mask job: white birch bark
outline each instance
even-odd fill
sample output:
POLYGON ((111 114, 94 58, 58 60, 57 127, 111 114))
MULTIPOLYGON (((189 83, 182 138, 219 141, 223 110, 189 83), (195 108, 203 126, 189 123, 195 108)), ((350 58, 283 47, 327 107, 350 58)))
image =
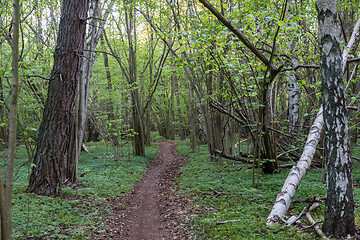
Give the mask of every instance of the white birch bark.
MULTIPOLYGON (((90 81, 92 74, 95 61, 96 53, 94 52, 105 27, 106 21, 109 15, 112 10, 114 4, 113 0, 108 6, 106 11, 103 16, 102 21, 99 26, 93 25, 93 27, 89 26, 90 39, 86 42, 85 46, 85 50, 81 70, 80 86, 79 97, 79 122, 78 132, 79 134, 78 147, 80 150, 83 142, 84 129, 86 118, 86 113, 88 102, 88 92, 90 81)), ((99 21, 95 18, 94 19, 95 21, 99 21)), ((91 13, 95 15, 95 12, 91 13)))
MULTIPOLYGON (((297 132, 298 127, 300 122, 300 109, 299 105, 300 99, 300 90, 296 77, 294 73, 289 73, 287 77, 288 87, 288 119, 290 124, 289 131, 290 132, 297 132)), ((292 58, 293 66, 297 66, 297 62, 296 58, 292 58)))
POLYGON ((285 215, 290 205, 292 199, 295 194, 297 188, 303 178, 310 167, 317 146, 319 141, 324 122, 323 115, 323 111, 321 107, 317 116, 310 130, 307 141, 305 145, 304 150, 297 164, 293 166, 283 186, 276 199, 276 201, 270 214, 268 218, 268 224, 271 224, 277 222, 285 217, 285 215))
MULTIPOLYGON (((267 219, 267 224, 272 224, 284 218, 286 213, 289 208, 298 186, 310 167, 319 139, 316 138, 320 136, 323 126, 324 122, 323 113, 323 108, 321 107, 317 116, 310 130, 306 144, 304 150, 300 159, 296 165, 291 169, 289 175, 285 181, 283 186, 277 197, 274 205, 267 219)), ((346 47, 343 52, 342 57, 342 71, 344 72, 348 58, 350 57, 350 53, 353 46, 357 37, 358 32, 360 27, 360 18, 356 24, 353 31, 352 35, 346 47)))

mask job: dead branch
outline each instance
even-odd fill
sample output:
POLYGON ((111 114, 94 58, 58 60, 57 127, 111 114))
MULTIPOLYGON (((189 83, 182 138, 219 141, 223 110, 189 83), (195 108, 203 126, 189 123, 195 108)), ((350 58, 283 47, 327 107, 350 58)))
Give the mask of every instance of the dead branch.
POLYGON ((213 197, 215 198, 219 196, 220 195, 227 195, 227 193, 218 191, 212 188, 209 188, 213 191, 211 192, 204 192, 198 189, 195 189, 196 191, 204 195, 214 196, 213 197))
POLYGON ((225 158, 228 159, 236 161, 239 161, 245 163, 251 164, 253 162, 251 161, 247 158, 242 157, 238 156, 236 156, 224 153, 224 152, 217 149, 213 149, 212 152, 214 154, 225 158))
POLYGON ((298 199, 293 201, 293 203, 302 203, 307 202, 311 203, 311 205, 316 202, 321 202, 326 199, 324 198, 326 197, 308 197, 310 198, 302 199, 298 199))
POLYGON ((314 203, 310 208, 308 212, 306 212, 306 216, 311 224, 313 225, 317 233, 321 238, 328 239, 322 231, 321 229, 312 217, 310 213, 310 211, 314 209, 319 206, 319 203, 314 203))
POLYGON ((216 225, 226 224, 227 223, 239 222, 242 220, 227 220, 229 221, 218 222, 220 221, 216 222, 216 225))

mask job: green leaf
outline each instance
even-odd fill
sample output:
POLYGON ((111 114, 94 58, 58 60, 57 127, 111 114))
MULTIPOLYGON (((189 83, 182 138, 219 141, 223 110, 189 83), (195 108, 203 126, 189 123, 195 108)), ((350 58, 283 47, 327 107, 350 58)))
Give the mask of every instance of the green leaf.
POLYGON ((281 27, 286 24, 285 23, 284 21, 280 21, 278 24, 279 27, 281 27))

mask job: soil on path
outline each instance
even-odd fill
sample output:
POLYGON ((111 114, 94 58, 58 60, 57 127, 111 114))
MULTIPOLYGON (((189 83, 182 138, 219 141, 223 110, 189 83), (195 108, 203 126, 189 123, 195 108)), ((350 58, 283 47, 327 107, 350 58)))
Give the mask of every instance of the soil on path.
POLYGON ((94 239, 111 239, 144 240, 179 239, 190 239, 193 237, 189 233, 185 233, 185 220, 190 219, 185 209, 186 204, 183 198, 179 195, 175 194, 173 181, 179 174, 179 168, 187 160, 176 152, 176 143, 170 142, 161 142, 161 148, 155 159, 149 162, 148 169, 143 175, 141 181, 136 184, 133 191, 124 199, 117 199, 112 204, 112 209, 107 209, 112 212, 110 218, 103 223, 106 227, 101 233, 94 236, 94 239))

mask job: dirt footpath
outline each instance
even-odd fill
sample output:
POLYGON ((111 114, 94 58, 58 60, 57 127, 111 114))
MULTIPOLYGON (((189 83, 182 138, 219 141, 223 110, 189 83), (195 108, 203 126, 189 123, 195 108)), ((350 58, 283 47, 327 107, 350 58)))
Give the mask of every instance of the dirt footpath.
POLYGON ((99 234, 95 235, 94 239, 110 239, 146 240, 177 239, 192 239, 191 233, 185 233, 185 219, 190 219, 185 209, 185 203, 182 197, 175 194, 173 182, 176 177, 179 176, 179 167, 185 163, 186 159, 176 152, 176 143, 170 142, 161 142, 161 148, 155 159, 149 162, 149 168, 143 175, 141 181, 136 184, 134 190, 124 199, 119 199, 114 201, 112 209, 108 209, 112 212, 110 219, 103 223, 108 229, 99 234), (118 207, 123 204, 125 207, 118 207))

